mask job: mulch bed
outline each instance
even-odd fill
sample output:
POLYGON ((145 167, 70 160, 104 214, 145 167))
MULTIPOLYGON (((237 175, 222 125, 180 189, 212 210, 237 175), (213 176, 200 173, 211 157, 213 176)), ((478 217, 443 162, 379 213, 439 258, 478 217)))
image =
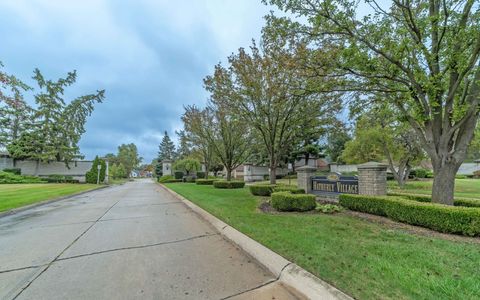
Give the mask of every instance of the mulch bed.
MULTIPOLYGON (((480 237, 470 237, 452 234, 442 233, 425 228, 417 226, 402 223, 391 220, 385 217, 364 213, 347 210, 335 214, 342 214, 361 219, 372 223, 379 224, 389 229, 398 230, 411 234, 435 238, 439 238, 451 241, 474 243, 480 244, 480 237)), ((266 201, 268 198, 262 201, 258 208, 262 213, 273 214, 291 214, 293 213, 278 212, 266 201)), ((312 212, 300 213, 294 213, 297 214, 316 214, 321 215, 323 214, 313 211, 312 212)), ((331 203, 330 201, 325 203, 331 203)))

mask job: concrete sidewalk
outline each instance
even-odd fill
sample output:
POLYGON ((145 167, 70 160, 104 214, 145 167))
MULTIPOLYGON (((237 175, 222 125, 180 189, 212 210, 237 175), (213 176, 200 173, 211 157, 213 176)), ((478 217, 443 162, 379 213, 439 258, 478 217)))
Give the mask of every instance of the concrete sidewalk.
POLYGON ((0 299, 298 299, 298 295, 278 283, 272 274, 260 267, 257 263, 224 239, 211 226, 201 219, 180 201, 164 191, 150 180, 138 180, 124 185, 97 191, 28 210, 11 216, 0 218, 0 299))

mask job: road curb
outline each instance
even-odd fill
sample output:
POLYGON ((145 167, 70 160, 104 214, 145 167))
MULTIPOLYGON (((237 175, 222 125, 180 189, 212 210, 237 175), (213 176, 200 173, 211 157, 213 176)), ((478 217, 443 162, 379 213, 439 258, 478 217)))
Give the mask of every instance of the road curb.
POLYGON ((12 215, 31 209, 48 204, 59 201, 64 200, 75 197, 92 192, 97 191, 111 187, 110 185, 106 185, 108 186, 104 186, 94 189, 85 191, 73 194, 60 197, 48 200, 42 201, 25 206, 9 210, 4 212, 0 212, 0 218, 12 215))
POLYGON ((268 270, 276 276, 278 280, 294 288, 310 299, 315 299, 350 300, 354 299, 351 297, 324 281, 297 265, 289 261, 283 257, 227 224, 174 191, 161 184, 159 184, 164 190, 180 200, 196 213, 208 222, 224 237, 242 249, 242 250, 255 259, 268 270))

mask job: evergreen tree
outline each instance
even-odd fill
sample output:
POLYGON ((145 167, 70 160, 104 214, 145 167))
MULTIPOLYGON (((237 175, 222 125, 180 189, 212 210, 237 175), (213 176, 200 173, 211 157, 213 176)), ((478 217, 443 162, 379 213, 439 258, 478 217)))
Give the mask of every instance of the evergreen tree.
POLYGON ((176 158, 179 159, 184 159, 192 154, 192 148, 191 143, 187 137, 185 130, 179 130, 181 131, 176 131, 176 135, 178 136, 179 140, 179 148, 177 149, 176 158))
POLYGON ((86 174, 86 181, 87 183, 96 184, 98 179, 99 184, 100 183, 104 182, 106 173, 106 163, 104 160, 100 159, 96 156, 93 162, 91 169, 86 174), (98 165, 101 165, 100 172, 98 170, 98 165))
POLYGON ((175 159, 175 146, 168 135, 167 131, 164 131, 164 136, 160 145, 159 144, 158 161, 161 162, 165 160, 171 160, 175 159))

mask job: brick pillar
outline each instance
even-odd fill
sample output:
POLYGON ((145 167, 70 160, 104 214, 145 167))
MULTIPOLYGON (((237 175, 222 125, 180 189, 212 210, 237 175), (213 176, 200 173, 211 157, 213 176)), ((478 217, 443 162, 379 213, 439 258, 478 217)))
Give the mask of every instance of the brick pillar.
POLYGON ((308 166, 304 166, 296 169, 297 173, 297 177, 298 187, 304 189, 306 193, 311 193, 312 189, 312 184, 311 177, 315 174, 316 170, 316 168, 308 166))
POLYGON ((169 160, 166 160, 162 161, 162 171, 163 175, 173 175, 172 164, 173 163, 169 160))
POLYGON ((358 174, 359 194, 370 195, 387 195, 387 179, 386 175, 387 165, 375 162, 369 162, 357 166, 359 175, 358 174))

